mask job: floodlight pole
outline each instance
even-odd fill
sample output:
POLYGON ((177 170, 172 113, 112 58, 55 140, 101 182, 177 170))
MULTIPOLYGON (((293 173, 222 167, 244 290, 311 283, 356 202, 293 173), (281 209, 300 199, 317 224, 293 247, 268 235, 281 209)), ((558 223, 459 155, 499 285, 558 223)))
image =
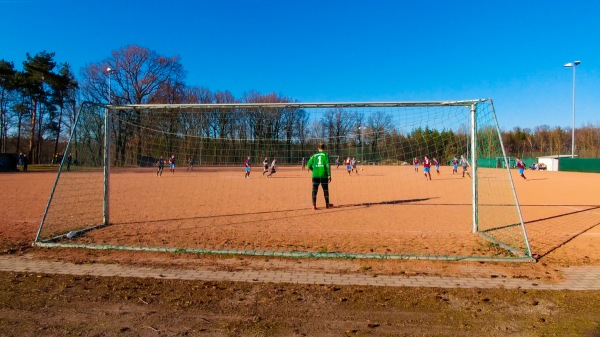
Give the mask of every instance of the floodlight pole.
POLYGON ((107 67, 106 71, 108 74, 108 103, 105 107, 104 126, 105 133, 104 142, 104 196, 103 219, 103 225, 108 226, 110 222, 110 111, 109 107, 111 104, 111 76, 113 69, 107 67))
POLYGON ((573 69, 572 84, 572 153, 571 157, 574 158, 575 146, 575 113, 576 81, 576 66, 577 66, 582 62, 578 61, 573 61, 575 62, 565 64, 564 67, 569 67, 573 69))

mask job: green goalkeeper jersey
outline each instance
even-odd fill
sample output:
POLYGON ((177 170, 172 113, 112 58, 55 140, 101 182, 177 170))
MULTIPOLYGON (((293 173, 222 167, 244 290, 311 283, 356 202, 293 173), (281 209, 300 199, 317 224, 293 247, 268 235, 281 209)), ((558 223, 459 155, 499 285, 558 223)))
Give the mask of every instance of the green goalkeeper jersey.
POLYGON ((330 167, 328 155, 324 152, 320 151, 312 156, 309 160, 307 164, 308 169, 312 171, 312 178, 328 178, 331 176, 330 171, 330 167))

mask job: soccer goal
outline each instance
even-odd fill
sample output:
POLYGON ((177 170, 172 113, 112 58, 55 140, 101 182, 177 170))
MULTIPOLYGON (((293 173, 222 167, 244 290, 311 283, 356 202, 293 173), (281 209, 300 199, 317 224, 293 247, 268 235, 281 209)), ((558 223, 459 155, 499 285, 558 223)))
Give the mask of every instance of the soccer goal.
POLYGON ((63 160, 33 244, 48 247, 72 247, 226 254, 244 254, 297 257, 345 257, 356 258, 531 261, 532 257, 510 170, 507 163, 492 99, 439 102, 263 103, 134 105, 110 105, 84 104, 78 114, 66 151, 72 158, 70 162, 63 160), (312 202, 312 178, 306 164, 322 143, 329 158, 331 181, 328 185, 331 207, 326 208, 322 186, 318 188, 316 211, 312 202))

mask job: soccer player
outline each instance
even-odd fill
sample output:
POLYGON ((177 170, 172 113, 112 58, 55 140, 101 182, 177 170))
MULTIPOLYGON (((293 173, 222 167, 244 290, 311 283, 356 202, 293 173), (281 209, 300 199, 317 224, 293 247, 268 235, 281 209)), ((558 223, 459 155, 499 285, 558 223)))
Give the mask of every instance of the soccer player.
POLYGON ((264 177, 264 175, 267 171, 268 173, 269 166, 268 159, 266 156, 265 159, 263 161, 263 173, 262 173, 264 177))
POLYGON ((340 160, 339 156, 338 156, 335 161, 336 167, 336 169, 339 169, 340 164, 340 160))
POLYGON ((170 171, 171 171, 173 175, 175 171, 175 155, 173 154, 169 160, 170 167, 170 171))
POLYGON ((345 159, 345 163, 348 174, 351 175, 352 166, 351 165, 351 161, 350 157, 348 157, 345 159))
POLYGON ((188 162, 188 167, 187 169, 188 171, 193 170, 194 161, 194 157, 192 156, 191 156, 188 162))
POLYGON ((306 166, 305 162, 305 158, 303 157, 302 156, 301 162, 301 166, 302 170, 305 170, 305 166, 306 166))
POLYGON ((165 163, 163 156, 162 157, 161 155, 156 164, 158 168, 157 171, 157 176, 162 176, 163 171, 165 163))
POLYGON ((457 173, 457 169, 459 161, 458 160, 455 156, 452 161, 453 169, 452 175, 453 174, 457 173))
POLYGON ((426 156, 424 156, 423 163, 423 169, 426 180, 428 177, 430 181, 431 180, 431 176, 430 171, 431 163, 428 157, 426 156))
POLYGON ((325 144, 320 144, 318 147, 318 153, 314 154, 309 160, 307 166, 309 171, 312 171, 312 197, 313 209, 317 211, 316 200, 319 185, 322 186, 326 203, 326 208, 333 208, 333 204, 330 203, 328 185, 331 181, 331 174, 328 154, 324 152, 325 148, 325 144))
POLYGON ((276 166, 277 160, 275 157, 271 164, 270 171, 270 173, 266 176, 269 177, 273 174, 276 173, 276 166))
POLYGON ((437 174, 438 175, 440 175, 439 166, 440 166, 439 161, 435 158, 434 157, 432 161, 435 166, 437 174))
POLYGON ((250 177, 251 165, 251 161, 250 157, 247 157, 247 158, 244 162, 245 178, 249 178, 250 177))
POLYGON ((357 176, 358 175, 358 171, 356 166, 357 160, 356 162, 356 158, 353 157, 351 161, 352 170, 356 172, 357 176))
POLYGON ((468 166, 470 166, 471 165, 467 162, 469 161, 465 159, 463 155, 461 155, 460 164, 462 166, 463 172, 463 179, 465 175, 465 173, 470 177, 471 177, 468 171, 468 166))
POLYGON ((526 178, 524 174, 525 166, 525 165, 523 161, 521 161, 520 157, 516 157, 516 165, 519 171, 519 173, 522 178, 526 180, 526 178))
POLYGON ((414 171, 417 172, 418 172, 418 169, 419 161, 415 156, 413 160, 414 171))

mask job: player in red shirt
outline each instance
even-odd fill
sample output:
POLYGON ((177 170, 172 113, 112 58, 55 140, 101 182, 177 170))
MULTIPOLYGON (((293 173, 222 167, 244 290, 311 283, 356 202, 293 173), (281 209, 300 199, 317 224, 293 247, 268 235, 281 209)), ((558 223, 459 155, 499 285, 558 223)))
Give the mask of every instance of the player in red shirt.
POLYGON ((174 175, 176 162, 175 159, 175 155, 172 155, 170 159, 169 158, 170 170, 174 175))
POLYGON ((251 159, 252 158, 248 157, 247 158, 244 162, 245 178, 249 178, 250 177, 251 165, 251 159))
POLYGON ((350 157, 348 157, 345 159, 345 163, 348 174, 350 175, 352 170, 351 161, 350 157))
POLYGON ((519 171, 520 176, 524 179, 526 179, 525 174, 524 176, 525 165, 523 161, 518 157, 516 159, 516 165, 519 171))
POLYGON ((426 180, 428 177, 430 181, 431 180, 431 176, 430 171, 431 163, 427 156, 425 156, 423 160, 423 165, 424 169, 423 169, 426 180))
POLYGON ((413 160, 414 171, 417 172, 418 172, 418 168, 419 160, 415 157, 413 160))
POLYGON ((459 161, 458 160, 455 156, 452 161, 453 169, 452 175, 453 174, 457 173, 457 169, 459 161))

